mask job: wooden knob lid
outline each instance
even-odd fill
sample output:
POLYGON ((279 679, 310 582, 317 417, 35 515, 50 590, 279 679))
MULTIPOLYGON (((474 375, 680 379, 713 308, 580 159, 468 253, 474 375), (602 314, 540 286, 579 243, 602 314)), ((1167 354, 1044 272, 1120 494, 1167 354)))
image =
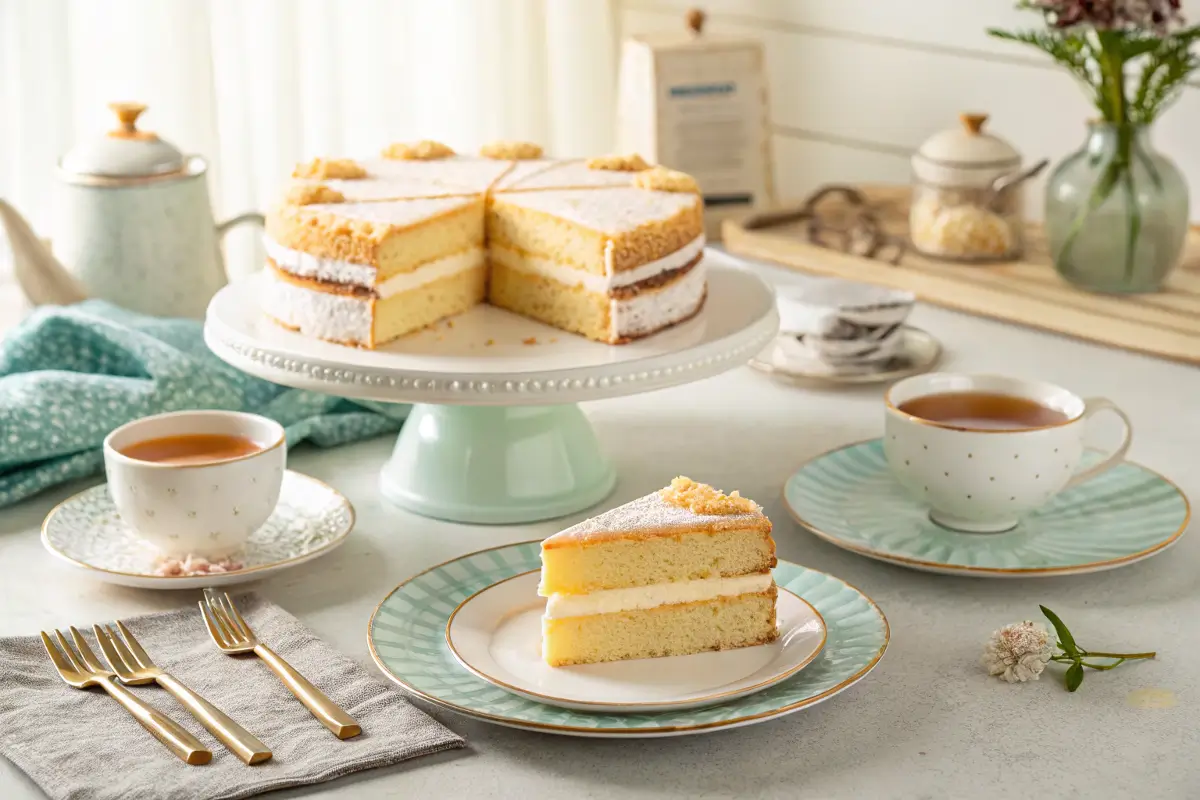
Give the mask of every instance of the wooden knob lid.
POLYGON ((968 132, 973 135, 980 134, 984 125, 990 116, 982 113, 961 113, 960 120, 968 132))
POLYGON ((704 11, 697 8, 693 8, 686 13, 685 20, 688 27, 693 35, 698 36, 702 33, 702 29, 706 20, 706 15, 704 11))
POLYGON ((150 140, 157 139, 157 135, 151 132, 139 131, 136 126, 138 117, 148 108, 145 104, 130 102, 115 102, 107 104, 117 117, 121 126, 109 132, 109 135, 115 138, 126 138, 144 140, 150 140))

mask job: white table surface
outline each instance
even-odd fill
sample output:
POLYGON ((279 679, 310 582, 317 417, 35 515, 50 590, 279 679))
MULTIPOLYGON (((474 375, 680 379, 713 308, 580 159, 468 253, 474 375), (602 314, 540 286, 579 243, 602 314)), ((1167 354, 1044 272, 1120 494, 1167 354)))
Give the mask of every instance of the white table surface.
MULTIPOLYGON (((354 798, 599 797, 977 798, 1096 797, 1194 798, 1200 795, 1200 536, 1194 531, 1161 557, 1111 572, 1050 579, 994 580, 933 576, 871 561, 827 545, 791 522, 780 501, 781 485, 797 464, 837 445, 878 435, 883 427, 879 387, 817 392, 780 384, 745 367, 698 384, 585 406, 619 470, 619 483, 603 509, 656 489, 681 473, 760 500, 773 520, 780 556, 838 575, 877 600, 892 625, 891 646, 878 668, 860 684, 823 704, 766 724, 706 735, 641 741, 575 739, 510 730, 435 710, 433 715, 469 740, 468 748, 274 797, 354 798), (1067 694, 1053 668, 1039 683, 1010 686, 987 676, 977 664, 983 641, 999 625, 1039 615, 1039 602, 1059 612, 1085 647, 1159 651, 1159 659, 1088 675, 1079 693, 1067 694), (1144 687, 1169 690, 1178 702, 1170 709, 1135 708, 1128 695, 1144 687)), ((376 493, 376 474, 392 443, 386 438, 328 451, 301 445, 290 456, 290 466, 338 486, 356 505, 359 525, 345 546, 326 557, 253 586, 295 614, 327 641, 373 670, 366 643, 367 616, 392 586, 431 565, 488 546, 543 537, 589 514, 534 525, 483 527, 433 521, 387 506, 376 493)), ((1200 496, 1200 369, 922 306, 911 320, 940 337, 947 348, 944 369, 1009 373, 1055 381, 1083 395, 1106 395, 1127 410, 1137 429, 1130 456, 1175 480, 1193 499, 1200 496)), ((55 489, 0 514, 0 636, 175 607, 196 601, 196 593, 161 593, 110 586, 76 573, 43 552, 38 540, 39 523, 52 505, 82 487, 55 489)), ((0 797, 10 800, 42 797, 37 787, 0 757, 0 797)), ((782 270, 764 271, 778 281, 802 280, 782 270)))

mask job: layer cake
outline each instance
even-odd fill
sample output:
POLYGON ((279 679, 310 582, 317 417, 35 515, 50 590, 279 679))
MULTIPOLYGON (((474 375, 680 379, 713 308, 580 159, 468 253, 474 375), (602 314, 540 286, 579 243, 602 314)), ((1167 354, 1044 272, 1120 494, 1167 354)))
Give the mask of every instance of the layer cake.
POLYGON ((777 564, 770 523, 758 505, 734 492, 727 496, 709 486, 680 477, 669 486, 551 536, 542 543, 542 575, 538 593, 547 598, 543 624, 542 656, 552 666, 687 654, 763 644, 776 640, 776 587, 770 570, 777 564))
POLYGON ((543 158, 539 147, 522 143, 495 143, 484 157, 459 156, 437 142, 389 145, 380 159, 317 159, 297 166, 285 198, 269 215, 265 239, 268 285, 262 304, 269 317, 304 334, 345 344, 373 348, 485 301, 603 343, 621 344, 687 320, 703 307, 707 287, 703 263, 703 208, 698 189, 688 176, 649 166, 636 155, 565 161, 543 158))

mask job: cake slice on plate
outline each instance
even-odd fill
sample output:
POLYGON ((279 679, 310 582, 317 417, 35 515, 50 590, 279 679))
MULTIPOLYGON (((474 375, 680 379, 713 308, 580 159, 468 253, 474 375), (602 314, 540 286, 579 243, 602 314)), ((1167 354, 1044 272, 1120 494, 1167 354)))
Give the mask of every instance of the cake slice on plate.
POLYGON ((688 654, 763 644, 776 640, 776 587, 770 570, 777 564, 770 522, 757 504, 735 492, 728 496, 710 486, 679 477, 667 488, 633 501, 553 535, 542 543, 542 571, 539 594, 548 598, 543 623, 542 656, 552 666, 688 654))

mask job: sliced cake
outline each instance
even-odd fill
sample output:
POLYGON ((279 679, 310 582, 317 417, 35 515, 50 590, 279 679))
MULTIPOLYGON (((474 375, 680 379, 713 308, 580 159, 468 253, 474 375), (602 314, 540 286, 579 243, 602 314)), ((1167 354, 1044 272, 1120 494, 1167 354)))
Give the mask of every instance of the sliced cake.
POLYGON ((543 626, 542 655, 553 666, 686 654, 771 643, 777 636, 775 607, 777 590, 770 570, 777 564, 770 523, 758 505, 734 492, 730 496, 686 478, 676 478, 668 488, 638 499, 551 536, 542 543, 542 570, 539 594, 547 598, 543 626))
POLYGON ((268 288, 262 304, 266 313, 283 325, 326 340, 370 348, 482 303, 486 289, 486 254, 484 248, 484 202, 479 196, 414 199, 384 203, 336 203, 337 193, 327 189, 313 194, 313 199, 329 201, 301 205, 285 204, 269 213, 264 241, 267 253, 268 288))
POLYGON ((701 260, 704 245, 702 201, 696 193, 658 191, 626 186, 599 190, 577 189, 495 194, 488 208, 487 229, 492 270, 488 301, 493 304, 599 341, 619 343, 645 336, 693 316, 703 304, 707 285, 701 260))

